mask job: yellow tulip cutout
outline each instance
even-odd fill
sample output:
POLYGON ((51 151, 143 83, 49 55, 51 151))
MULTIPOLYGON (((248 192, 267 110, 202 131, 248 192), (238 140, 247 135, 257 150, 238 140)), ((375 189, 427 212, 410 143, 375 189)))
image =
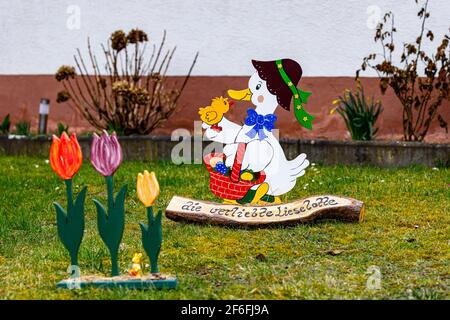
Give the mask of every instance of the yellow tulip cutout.
POLYGON ((148 207, 152 206, 158 197, 160 192, 159 184, 157 180, 156 176, 154 172, 149 173, 146 169, 143 174, 139 172, 137 179, 137 194, 139 199, 144 205, 144 206, 148 207))
POLYGON ((153 212, 153 205, 159 195, 160 191, 159 185, 154 172, 149 173, 146 169, 143 174, 139 173, 137 177, 137 193, 139 200, 143 203, 146 208, 147 214, 148 224, 140 223, 142 234, 142 243, 145 250, 150 259, 151 269, 152 274, 159 274, 158 261, 162 240, 162 211, 160 208, 155 216, 153 212))

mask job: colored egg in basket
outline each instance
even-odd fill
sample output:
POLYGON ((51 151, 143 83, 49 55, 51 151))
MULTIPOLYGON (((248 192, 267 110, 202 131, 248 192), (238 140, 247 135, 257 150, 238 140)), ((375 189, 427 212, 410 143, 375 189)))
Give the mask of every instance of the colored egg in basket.
POLYGON ((212 157, 209 162, 209 163, 213 169, 214 168, 215 168, 217 163, 219 162, 223 162, 223 159, 220 157, 212 157))

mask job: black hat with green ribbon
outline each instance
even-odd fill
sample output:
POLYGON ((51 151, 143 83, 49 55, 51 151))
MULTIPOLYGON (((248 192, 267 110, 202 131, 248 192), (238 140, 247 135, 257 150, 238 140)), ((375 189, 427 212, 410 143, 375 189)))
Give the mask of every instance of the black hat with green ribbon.
POLYGON ((295 61, 291 59, 281 59, 274 61, 260 61, 252 60, 252 63, 258 73, 259 77, 265 81, 269 92, 276 96, 278 102, 281 107, 288 111, 290 110, 290 103, 293 98, 294 104, 294 113, 298 122, 304 127, 311 130, 314 117, 305 111, 304 106, 308 101, 311 92, 303 91, 296 87, 302 76, 302 70, 300 65, 295 61))

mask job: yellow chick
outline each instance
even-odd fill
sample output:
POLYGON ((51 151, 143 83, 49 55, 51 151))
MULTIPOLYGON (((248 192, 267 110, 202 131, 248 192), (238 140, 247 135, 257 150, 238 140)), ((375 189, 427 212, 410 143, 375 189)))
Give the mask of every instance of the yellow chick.
POLYGON ((142 253, 135 253, 132 259, 132 265, 130 269, 128 271, 129 275, 136 277, 141 277, 142 273, 141 262, 142 257, 142 253))
POLYGON ((234 101, 230 100, 229 102, 228 98, 223 98, 222 96, 220 97, 213 98, 210 106, 199 108, 199 113, 201 120, 207 124, 215 126, 218 128, 217 125, 222 119, 225 113, 229 112, 229 107, 233 105, 234 101))

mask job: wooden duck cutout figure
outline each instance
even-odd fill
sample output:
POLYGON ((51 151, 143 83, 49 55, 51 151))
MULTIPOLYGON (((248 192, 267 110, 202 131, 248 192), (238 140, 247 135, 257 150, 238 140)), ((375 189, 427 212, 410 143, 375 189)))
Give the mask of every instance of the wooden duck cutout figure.
POLYGON ((256 71, 249 79, 248 88, 240 91, 229 90, 228 95, 235 100, 245 100, 250 101, 255 105, 256 109, 248 109, 244 125, 239 125, 230 121, 224 116, 217 125, 221 127, 221 131, 214 130, 207 123, 203 123, 206 137, 213 141, 225 144, 224 151, 226 158, 225 165, 230 168, 234 163, 239 144, 245 142, 246 148, 242 163, 241 170, 250 170, 254 172, 264 171, 266 177, 263 183, 253 186, 249 192, 252 198, 249 202, 257 204, 274 203, 281 203, 280 196, 292 190, 296 184, 297 179, 305 174, 305 169, 310 165, 306 155, 302 153, 293 160, 287 160, 281 145, 272 132, 277 118, 274 113, 279 105, 289 111, 291 102, 294 97, 297 119, 299 119, 298 112, 304 112, 300 117, 304 124, 299 120, 306 128, 313 117, 301 110, 303 106, 298 103, 302 92, 295 88, 301 77, 303 71, 298 63, 290 59, 284 59, 275 61, 252 61, 256 71))

